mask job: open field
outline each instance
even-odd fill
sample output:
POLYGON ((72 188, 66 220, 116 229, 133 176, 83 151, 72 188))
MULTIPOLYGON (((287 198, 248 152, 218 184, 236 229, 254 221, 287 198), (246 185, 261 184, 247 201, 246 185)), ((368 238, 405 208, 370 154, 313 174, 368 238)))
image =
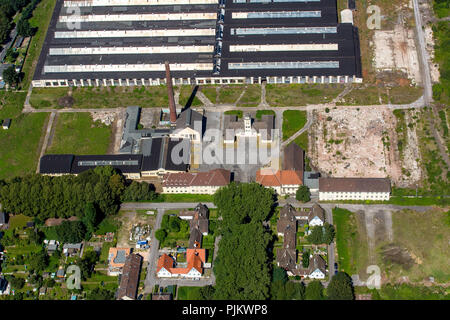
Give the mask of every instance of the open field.
POLYGON ((426 212, 418 212, 410 210, 404 210, 395 212, 392 216, 394 236, 394 240, 392 244, 383 244, 379 246, 379 261, 386 273, 388 279, 392 282, 406 276, 408 281, 415 282, 419 282, 430 276, 434 277, 437 283, 446 283, 450 282, 450 257, 448 254, 448 244, 450 240, 450 226, 449 213, 442 209, 434 209, 426 212))
POLYGON ((200 289, 203 287, 178 287, 178 300, 199 300, 200 298, 200 289))
POLYGON ((54 136, 50 145, 46 151, 46 153, 52 153, 61 154, 65 153, 82 154, 106 154, 111 138, 111 127, 103 124, 99 121, 94 122, 90 113, 60 113, 57 117, 54 136))
POLYGON ((327 84, 266 84, 266 100, 269 105, 273 107, 300 106, 310 104, 317 104, 331 102, 344 88, 342 85, 334 84, 325 85, 327 84))
POLYGON ((32 37, 31 41, 22 71, 25 75, 22 84, 23 88, 27 89, 30 84, 34 74, 35 69, 47 31, 50 21, 56 2, 56 0, 42 0, 37 6, 33 13, 32 17, 29 21, 31 27, 37 27, 37 33, 32 37))
POLYGON ((358 215, 345 209, 335 208, 333 211, 333 221, 336 228, 336 243, 338 255, 338 262, 339 270, 347 273, 350 275, 358 273, 361 270, 365 270, 367 263, 368 256, 367 241, 365 231, 364 223, 358 215))
POLYGON ((379 291, 375 289, 371 290, 366 287, 355 287, 355 294, 365 294, 369 293, 372 294, 372 300, 450 300, 450 288, 446 288, 437 286, 431 286, 431 287, 420 285, 413 285, 405 284, 391 285, 383 285, 379 291))
POLYGON ((259 85, 253 84, 255 85, 246 85, 245 91, 244 93, 237 103, 238 108, 239 107, 254 107, 258 106, 261 101, 261 85, 257 84, 259 85))
POLYGON ((274 111, 272 110, 257 110, 255 116, 256 119, 261 119, 262 115, 271 115, 275 117, 276 115, 274 111))
POLYGON ((223 86, 219 87, 219 91, 217 101, 217 103, 222 104, 234 104, 242 93, 245 87, 242 85, 233 85, 231 86, 223 86))
POLYGON ((285 140, 292 136, 294 133, 303 128, 307 121, 307 115, 306 111, 292 110, 287 110, 283 112, 283 123, 282 128, 283 136, 283 140, 285 140))
MULTIPOLYGON (((151 107, 163 107, 167 106, 168 102, 167 90, 166 86, 135 87, 74 87, 71 95, 74 99, 72 108, 107 108, 124 107, 136 105, 144 108, 151 107)), ((34 88, 30 100, 31 105, 35 108, 61 108, 60 103, 57 101, 62 97, 69 95, 69 88, 34 88)))
MULTIPOLYGON (((184 85, 173 90, 180 90, 179 103, 182 107, 185 107, 189 101, 194 89, 194 86, 192 86, 184 85)), ((203 104, 199 99, 198 97, 194 96, 194 97, 190 105, 190 106, 195 107, 202 106, 203 104)))
MULTIPOLYGON (((9 103, 5 104, 0 111, 0 118, 12 117, 11 127, 7 130, 0 130, 0 179, 5 179, 23 175, 27 173, 35 172, 39 154, 39 145, 44 132, 44 127, 48 117, 48 113, 24 114, 20 114, 20 108, 9 103)), ((24 102, 21 98, 16 102, 24 102)))
POLYGON ((211 85, 209 86, 201 86, 199 90, 214 104, 217 102, 218 96, 218 91, 220 87, 211 85))

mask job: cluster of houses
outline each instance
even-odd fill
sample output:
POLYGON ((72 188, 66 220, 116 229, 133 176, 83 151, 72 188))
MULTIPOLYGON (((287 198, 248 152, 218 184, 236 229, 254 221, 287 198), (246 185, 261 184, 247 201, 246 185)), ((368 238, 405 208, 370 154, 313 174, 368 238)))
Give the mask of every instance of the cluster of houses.
POLYGON ((200 203, 191 211, 186 211, 180 212, 179 217, 182 219, 190 221, 190 235, 188 247, 186 251, 186 263, 179 263, 172 257, 164 253, 158 260, 156 273, 158 277, 165 278, 183 278, 198 279, 202 276, 204 267, 210 267, 206 262, 206 250, 201 248, 202 240, 203 236, 208 234, 209 224, 209 208, 205 205, 200 203))
POLYGON ((119 276, 120 282, 119 288, 117 294, 117 300, 136 300, 138 292, 139 286, 140 275, 143 261, 143 257, 139 254, 132 253, 130 248, 117 248, 113 247, 109 249, 108 258, 108 275, 113 276, 119 276))
POLYGON ((304 224, 308 224, 309 227, 319 226, 323 226, 325 219, 325 212, 320 206, 315 203, 309 211, 299 211, 294 208, 290 204, 286 204, 280 211, 280 217, 277 223, 277 235, 283 237, 283 247, 277 250, 277 265, 286 270, 288 275, 293 276, 300 276, 301 278, 318 279, 325 279, 327 271, 325 261, 319 254, 314 254, 311 259, 308 268, 303 268, 301 264, 297 264, 297 251, 296 247, 297 235, 297 222, 304 224))

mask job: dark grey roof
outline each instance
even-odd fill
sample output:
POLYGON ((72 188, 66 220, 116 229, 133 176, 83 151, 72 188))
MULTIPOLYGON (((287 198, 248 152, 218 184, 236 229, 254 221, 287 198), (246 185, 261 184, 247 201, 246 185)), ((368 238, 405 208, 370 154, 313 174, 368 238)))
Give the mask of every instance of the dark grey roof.
POLYGON ((294 170, 303 171, 304 169, 304 150, 294 142, 291 142, 286 148, 285 146, 284 152, 283 169, 286 170, 294 170))
POLYGON ((196 128, 195 127, 196 122, 197 122, 203 125, 203 115, 198 112, 191 109, 192 108, 188 108, 184 110, 183 110, 179 115, 176 122, 176 128, 178 129, 182 129, 188 127, 192 129, 196 128))
POLYGON ((172 171, 187 171, 190 159, 190 145, 188 140, 173 140, 167 137, 160 137, 162 138, 143 139, 142 142, 143 159, 142 166, 142 171, 153 171, 161 169, 172 171), (177 146, 181 147, 180 143, 185 143, 184 147, 180 148, 180 162, 179 164, 175 158, 176 150, 178 150, 177 146), (183 154, 184 150, 188 153, 183 154))
MULTIPOLYGON (((224 27, 222 41, 220 76, 230 77, 235 76, 297 76, 344 75, 362 77, 361 67, 358 30, 350 24, 339 24, 335 0, 322 0, 318 2, 233 3, 227 0, 224 21, 224 27), (229 62, 288 61, 321 61, 329 59, 339 61, 339 69, 298 69, 230 70, 227 65, 229 62), (327 43, 329 42, 339 43, 339 50, 326 52, 322 51, 309 52, 293 51, 259 52, 230 52, 229 46, 237 43, 244 44, 281 43, 287 44, 298 43, 327 43), (231 35, 231 29, 238 27, 254 28, 267 27, 328 26, 338 27, 337 34, 293 34, 271 35, 231 35), (236 19, 231 18, 233 12, 248 11, 298 11, 321 10, 321 18, 236 19)), ((195 45, 203 44, 215 45, 215 35, 201 36, 170 36, 146 38, 88 38, 56 39, 54 35, 55 31, 68 31, 66 23, 58 22, 59 15, 65 13, 67 9, 62 6, 63 1, 57 1, 35 72, 34 79, 89 79, 164 78, 164 71, 49 73, 43 73, 44 65, 59 65, 137 63, 160 63, 167 60, 171 63, 213 63, 215 52, 200 53, 152 54, 125 54, 49 56, 49 48, 86 47, 195 45)), ((171 20, 169 21, 124 21, 118 22, 106 21, 81 23, 78 30, 83 31, 88 30, 99 31, 158 29, 167 30, 216 28, 217 20, 171 20)), ((82 14, 117 14, 174 12, 178 13, 193 12, 202 12, 217 13, 218 3, 213 5, 109 6, 85 7, 81 9, 82 14)), ((177 71, 173 70, 171 75, 175 78, 213 77, 213 70, 177 71)))
POLYGON ((326 263, 324 259, 319 255, 315 254, 317 255, 314 255, 310 262, 309 267, 309 272, 310 274, 316 270, 318 269, 325 274, 326 272, 326 263))
POLYGON ((386 178, 324 178, 319 178, 319 191, 322 192, 391 192, 390 180, 386 178))
POLYGON ((5 127, 9 128, 11 123, 11 120, 12 119, 8 118, 4 120, 2 124, 3 127, 5 127))
POLYGON ((7 216, 5 212, 1 211, 0 212, 0 224, 6 224, 7 222, 7 216))
POLYGON ((194 245, 196 241, 197 242, 201 245, 203 236, 199 228, 196 227, 191 229, 190 234, 189 240, 188 247, 192 249, 196 247, 194 245))
POLYGON ((325 220, 325 212, 323 208, 321 207, 316 203, 312 206, 312 207, 310 212, 308 216, 308 222, 310 222, 314 217, 318 217, 323 223, 325 220))
POLYGON ((44 174, 70 174, 71 172, 72 163, 74 159, 74 155, 70 154, 48 154, 41 157, 40 162, 39 169, 39 173, 44 174))
POLYGON ((75 155, 73 161, 71 171, 72 174, 78 174, 101 165, 104 166, 108 165, 124 173, 141 173, 142 154, 115 154, 113 155, 75 155), (93 162, 102 162, 96 164, 93 162))

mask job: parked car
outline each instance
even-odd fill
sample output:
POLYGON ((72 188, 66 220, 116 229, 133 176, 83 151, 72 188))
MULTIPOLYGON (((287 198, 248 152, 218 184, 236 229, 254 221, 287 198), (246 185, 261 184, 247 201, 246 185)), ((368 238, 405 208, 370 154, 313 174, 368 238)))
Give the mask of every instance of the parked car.
POLYGON ((336 263, 334 263, 335 274, 337 274, 339 272, 338 268, 338 264, 336 263))

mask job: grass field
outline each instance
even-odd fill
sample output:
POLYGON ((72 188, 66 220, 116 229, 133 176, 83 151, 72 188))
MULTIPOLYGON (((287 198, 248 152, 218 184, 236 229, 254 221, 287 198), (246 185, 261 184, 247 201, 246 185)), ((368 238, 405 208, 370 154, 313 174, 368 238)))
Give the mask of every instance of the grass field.
POLYGON ((343 89, 342 85, 333 84, 329 85, 319 84, 266 84, 266 100, 268 104, 274 107, 301 106, 309 104, 316 104, 331 102, 343 89))
POLYGON ((420 285, 399 284, 397 285, 384 285, 378 290, 375 289, 371 290, 365 287, 355 287, 355 294, 363 294, 372 293, 372 300, 450 300, 450 288, 446 288, 437 286, 427 287, 420 285))
POLYGON ((306 131, 303 133, 295 139, 294 139, 293 143, 294 142, 304 150, 307 151, 308 149, 308 132, 306 131))
POLYGON ((386 89, 373 86, 366 87, 365 85, 354 85, 351 91, 344 96, 340 101, 335 104, 338 105, 376 105, 384 103, 388 103, 388 97, 386 91, 386 89))
POLYGON ((178 290, 178 300, 199 300, 200 293, 200 289, 203 287, 179 287, 178 290))
POLYGON ((273 115, 275 117, 276 114, 275 113, 273 110, 257 110, 256 115, 256 119, 261 119, 261 116, 264 115, 273 115))
POLYGON ((214 104, 217 102, 218 95, 217 92, 217 88, 219 87, 213 86, 201 86, 200 89, 203 94, 214 104))
MULTIPOLYGON (((181 86, 179 90, 180 90, 179 103, 181 106, 185 107, 189 100, 193 91, 194 87, 192 86, 184 85, 186 86, 181 86)), ((199 99, 198 97, 194 96, 190 106, 195 107, 202 106, 203 104, 199 99)))
POLYGON ((238 108, 239 107, 254 107, 258 106, 261 101, 261 86, 259 85, 247 85, 244 93, 237 103, 238 108))
POLYGON ((219 92, 218 96, 217 103, 226 104, 234 104, 237 100, 243 91, 244 90, 244 86, 238 85, 234 85, 236 86, 221 86, 219 92))
POLYGON ((224 114, 227 115, 236 115, 239 119, 243 117, 243 111, 241 110, 228 110, 230 111, 225 111, 224 114))
POLYGON ((292 136, 294 133, 303 128, 307 121, 307 115, 306 111, 294 110, 287 110, 283 112, 283 122, 282 126, 283 136, 283 140, 285 140, 292 136))
POLYGON ((25 74, 22 83, 22 87, 27 90, 29 85, 32 79, 42 46, 44 42, 48 27, 49 26, 54 7, 56 3, 56 0, 42 0, 37 6, 33 13, 32 17, 29 21, 31 27, 38 27, 37 32, 32 38, 29 47, 27 55, 23 66, 22 71, 25 74))
MULTIPOLYGON (((12 119, 11 127, 7 130, 0 130, 0 179, 5 179, 26 174, 35 172, 39 155, 39 146, 44 127, 48 117, 48 113, 36 113, 34 114, 22 114, 12 119)), ((8 110, 1 110, 0 113, 2 118, 10 112, 15 113, 14 109, 8 110)))
MULTIPOLYGON (((135 87, 74 87, 72 95, 74 101, 73 108, 106 108, 125 107, 135 105, 140 106, 144 108, 149 107, 162 107, 167 106, 168 102, 167 90, 166 86, 135 87)), ((49 107, 58 108, 58 99, 65 95, 69 88, 34 88, 30 100, 31 105, 36 108, 47 108, 49 107)))
POLYGON ((412 267, 407 268, 402 265, 388 262, 381 258, 380 262, 388 273, 388 277, 393 281, 402 276, 408 276, 409 280, 413 282, 418 282, 430 276, 434 276, 436 283, 446 283, 450 281, 450 257, 448 254, 448 244, 450 240, 450 228, 449 212, 445 213, 443 209, 433 209, 425 213, 408 210, 399 211, 392 215, 394 235, 394 243, 399 246, 408 250, 408 252, 415 261, 412 267))
POLYGON ((83 155, 84 154, 106 154, 111 138, 111 127, 101 123, 100 121, 93 122, 90 113, 60 113, 58 116, 55 129, 55 133, 51 144, 45 153, 74 153, 83 155))
POLYGON ((336 243, 338 255, 338 263, 340 271, 344 271, 350 275, 355 274, 361 271, 366 271, 365 269, 368 258, 368 254, 367 241, 364 234, 364 228, 358 223, 356 214, 347 210, 339 208, 333 208, 333 220, 336 230, 336 243))

